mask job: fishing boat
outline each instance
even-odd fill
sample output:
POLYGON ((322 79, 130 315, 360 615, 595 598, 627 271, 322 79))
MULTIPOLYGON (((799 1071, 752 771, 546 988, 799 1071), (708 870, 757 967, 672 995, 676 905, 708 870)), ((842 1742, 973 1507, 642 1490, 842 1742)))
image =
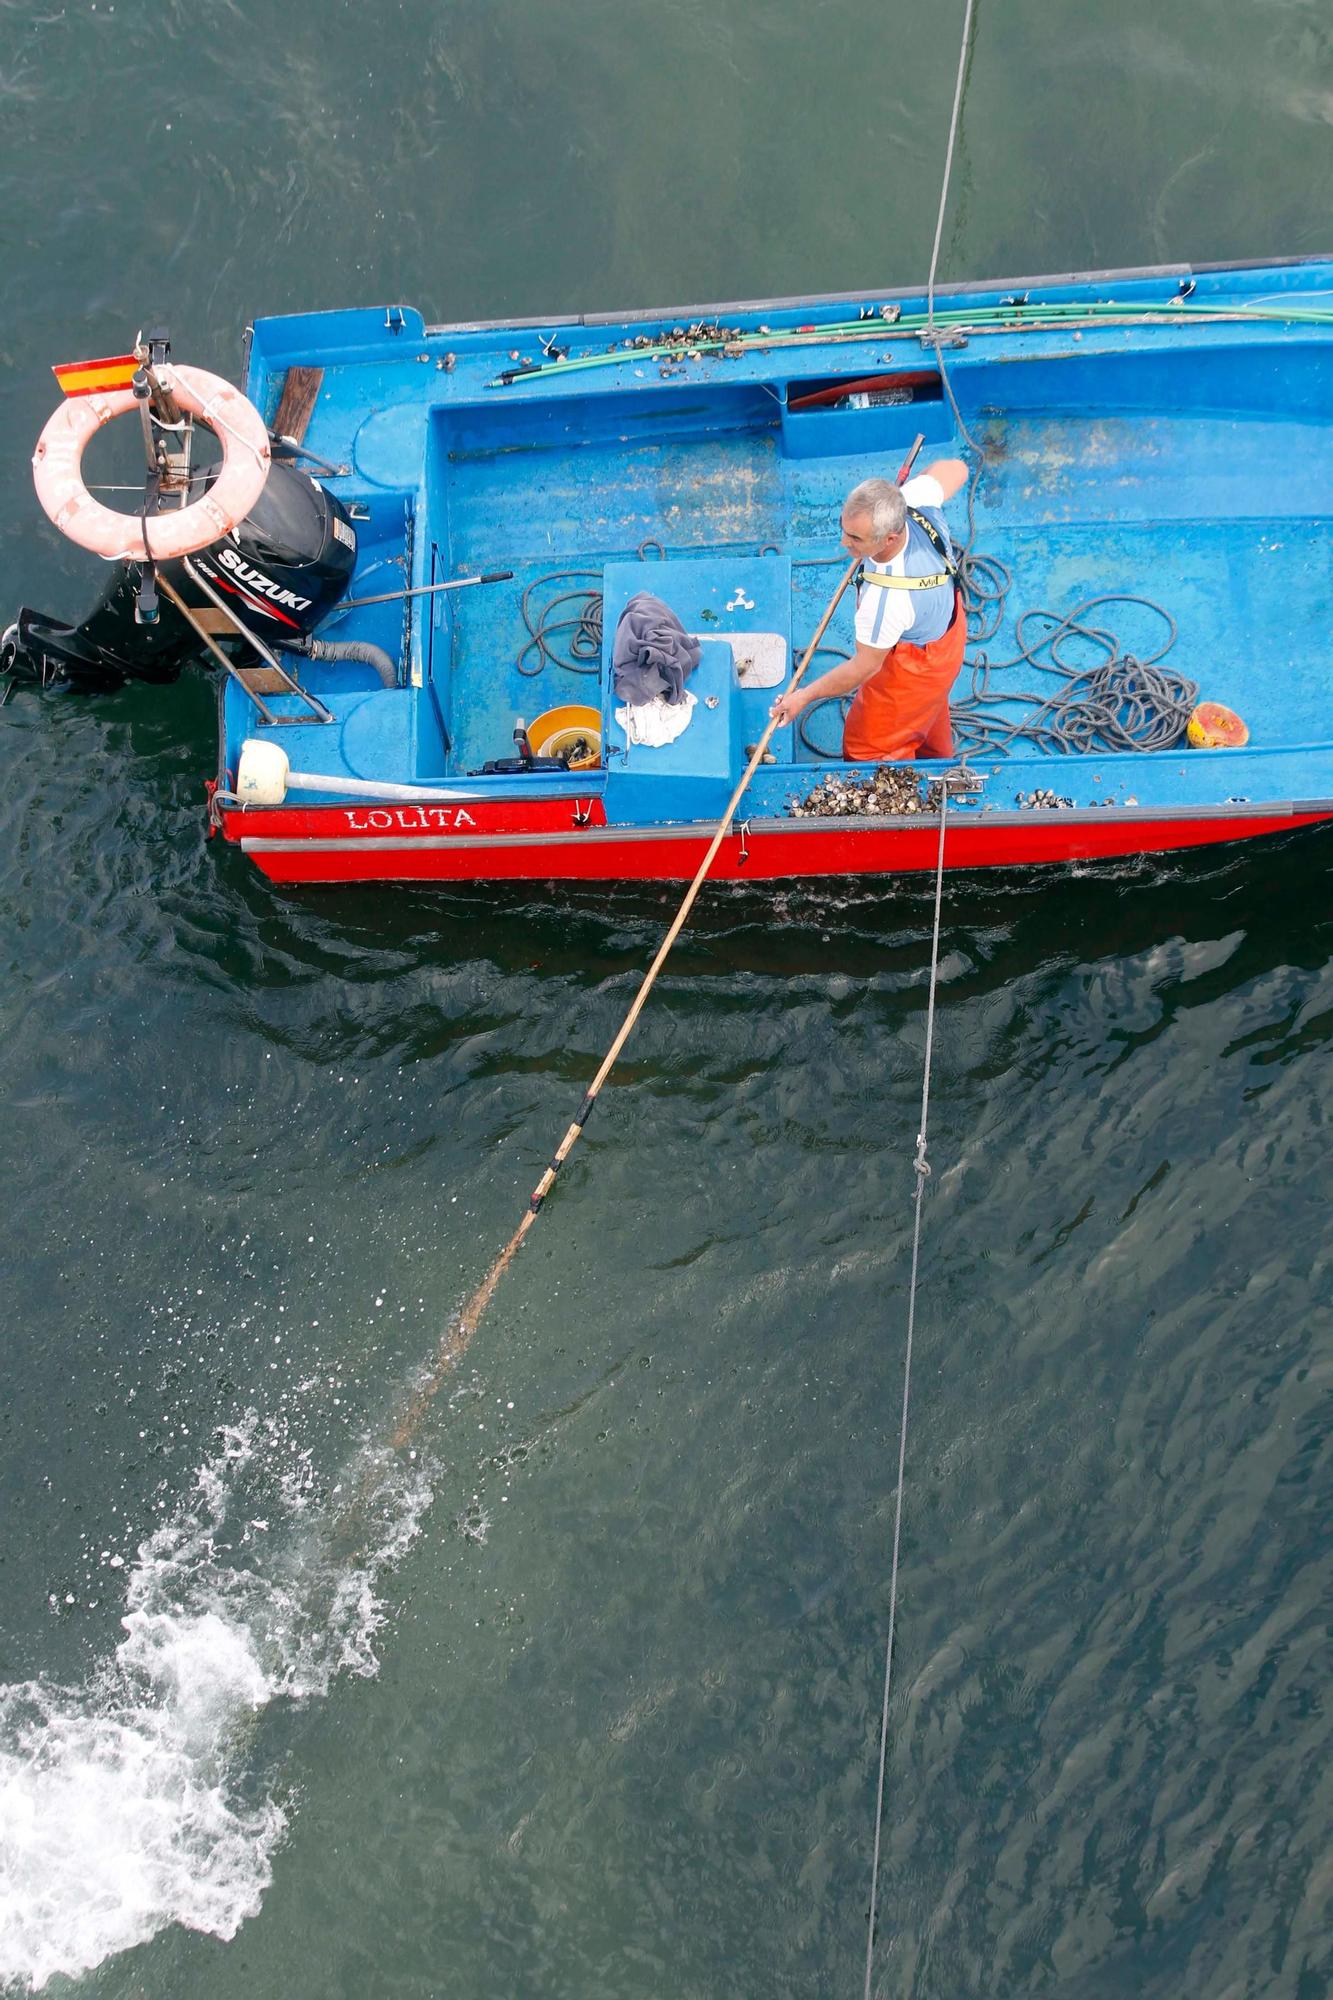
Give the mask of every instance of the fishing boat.
MULTIPOLYGON (((749 765, 754 767, 711 870, 723 878, 882 875, 935 867, 941 779, 948 782, 948 867, 1014 866, 1154 853, 1273 833, 1333 818, 1328 607, 1333 600, 1333 259, 1168 268, 615 315, 433 326, 406 305, 259 319, 247 336, 243 392, 173 362, 165 334, 141 337, 132 354, 63 373, 69 394, 38 445, 38 490, 55 523, 112 565, 101 602, 79 627, 24 609, 3 640, 8 672, 85 690, 173 677, 195 659, 219 670, 219 757, 207 781, 209 827, 279 883, 490 879, 667 880, 692 876, 749 765), (969 600, 969 661, 954 690, 954 755, 890 767, 844 760, 837 703, 768 729, 848 560, 838 530, 843 496, 868 474, 892 474, 916 446, 921 462, 962 455, 973 476, 947 513, 969 600), (697 657, 665 733, 647 741, 617 681, 614 641, 626 608, 645 590, 667 608, 697 657), (148 450, 148 488, 132 516, 98 502, 81 472, 83 447, 111 417, 137 409, 148 450), (190 464, 201 431, 217 439, 222 463, 190 464)), ((851 590, 829 624, 811 671, 853 647, 851 590)))

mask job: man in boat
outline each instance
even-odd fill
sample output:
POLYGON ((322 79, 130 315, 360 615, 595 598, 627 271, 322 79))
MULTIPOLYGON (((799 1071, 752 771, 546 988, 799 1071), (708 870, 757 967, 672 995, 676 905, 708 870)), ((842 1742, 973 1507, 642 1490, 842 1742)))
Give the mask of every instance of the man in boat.
POLYGON ((780 697, 771 711, 786 724, 818 701, 853 694, 844 727, 843 758, 853 761, 899 761, 918 757, 949 757, 953 748, 948 696, 963 663, 967 634, 953 546, 941 509, 965 486, 969 471, 963 460, 938 459, 901 488, 886 478, 869 478, 850 492, 840 516, 843 547, 862 560, 855 619, 856 649, 851 659, 780 697))

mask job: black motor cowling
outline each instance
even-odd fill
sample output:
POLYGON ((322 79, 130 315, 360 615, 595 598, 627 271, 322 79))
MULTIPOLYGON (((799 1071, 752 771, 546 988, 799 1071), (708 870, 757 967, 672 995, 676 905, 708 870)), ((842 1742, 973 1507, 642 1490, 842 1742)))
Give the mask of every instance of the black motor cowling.
MULTIPOLYGON (((356 561, 356 532, 342 503, 289 461, 275 457, 258 502, 235 530, 187 559, 162 563, 156 567, 193 611, 216 608, 186 567, 186 561, 241 623, 272 648, 306 636, 344 595, 356 561)), ((133 679, 158 684, 173 682, 190 660, 206 656, 197 633, 163 593, 153 622, 141 622, 144 565, 118 562, 98 602, 77 627, 24 607, 0 643, 0 671, 91 693, 110 691, 133 679)), ((213 475, 210 470, 191 481, 191 501, 205 493, 213 475)))

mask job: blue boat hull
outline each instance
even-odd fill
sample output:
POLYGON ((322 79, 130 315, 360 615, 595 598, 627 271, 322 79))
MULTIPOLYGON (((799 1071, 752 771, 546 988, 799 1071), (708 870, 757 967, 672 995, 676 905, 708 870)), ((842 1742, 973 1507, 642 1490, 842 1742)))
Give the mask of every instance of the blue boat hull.
MULTIPOLYGON (((846 562, 837 542, 841 498, 862 476, 892 473, 918 434, 924 462, 979 446, 985 463, 972 503, 973 543, 1011 579, 1002 621, 954 690, 964 744, 970 713, 991 718, 967 764, 976 786, 950 810, 949 866, 1019 865, 1158 851, 1250 836, 1333 817, 1328 610, 1333 601, 1329 412, 1333 407, 1333 262, 1313 260, 1272 266, 1031 280, 941 292, 929 327, 921 299, 803 300, 531 325, 426 327, 408 308, 326 313, 256 323, 246 392, 271 420, 291 367, 324 369, 306 444, 346 473, 328 482, 359 520, 352 599, 411 589, 420 595, 334 612, 320 636, 370 643, 398 662, 395 687, 347 661, 300 668, 336 721, 269 727, 234 681, 225 685, 215 821, 265 872, 282 881, 502 878, 677 879, 692 874, 846 562), (999 738, 1061 680, 1040 658, 996 670, 1025 637, 1106 596, 1121 652, 1149 660, 1174 624, 1170 667, 1249 724, 1245 749, 1064 750, 1048 741, 999 738), (636 587, 661 595, 704 642, 690 726, 665 748, 630 744, 617 720, 609 653, 615 614, 636 587), (593 771, 484 772, 511 754, 516 720, 573 701, 597 712, 603 756, 593 771), (558 667, 530 645, 533 610, 564 590, 597 599, 602 642, 558 667), (278 739, 302 779, 277 806, 232 800, 244 742, 278 739), (745 674, 758 637, 782 679, 745 674), (439 592, 441 582, 502 570, 505 582, 439 592)), ((891 873, 935 864, 935 816, 869 811, 812 819, 806 804, 830 775, 853 787, 874 773, 840 760, 838 715, 820 709, 805 732, 782 728, 750 783, 714 872, 768 876, 891 873)), ((850 607, 842 607, 827 643, 851 651, 850 607)), ((960 542, 969 525, 961 497, 949 517, 960 542)))

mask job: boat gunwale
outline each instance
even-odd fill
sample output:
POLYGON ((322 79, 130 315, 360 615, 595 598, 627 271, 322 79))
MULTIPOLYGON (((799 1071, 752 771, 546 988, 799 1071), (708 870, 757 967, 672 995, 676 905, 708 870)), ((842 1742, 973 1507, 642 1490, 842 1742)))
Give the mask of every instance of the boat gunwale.
MULTIPOLYGON (((631 308, 590 313, 424 323, 426 335, 576 326, 599 327, 649 320, 788 309, 870 299, 892 301, 926 296, 920 284, 879 289, 845 290, 815 294, 631 308)), ((1230 272, 1292 270, 1333 260, 1333 251, 1258 263, 1250 259, 1194 264, 1183 263, 952 281, 934 286, 935 299, 1035 287, 1099 284, 1120 280, 1220 275, 1230 272)))

